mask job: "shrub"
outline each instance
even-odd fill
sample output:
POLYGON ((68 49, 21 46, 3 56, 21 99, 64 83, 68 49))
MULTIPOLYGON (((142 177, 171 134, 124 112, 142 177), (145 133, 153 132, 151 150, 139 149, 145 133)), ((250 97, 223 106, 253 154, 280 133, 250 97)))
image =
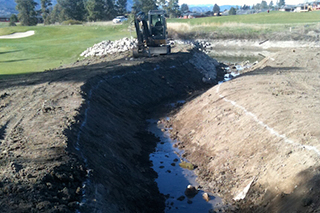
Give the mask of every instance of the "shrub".
POLYGON ((15 22, 10 21, 9 26, 16 26, 15 22))
POLYGON ((63 20, 62 25, 80 25, 83 23, 81 21, 73 20, 66 20, 68 21, 64 21, 63 20))

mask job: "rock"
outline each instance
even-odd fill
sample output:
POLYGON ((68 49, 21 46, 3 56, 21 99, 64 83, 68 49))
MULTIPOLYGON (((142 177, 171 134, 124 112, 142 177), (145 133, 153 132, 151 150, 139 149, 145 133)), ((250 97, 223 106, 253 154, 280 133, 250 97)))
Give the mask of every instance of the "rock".
POLYGON ((122 39, 114 41, 103 41, 99 43, 94 45, 86 50, 79 55, 85 57, 104 56, 109 54, 113 54, 115 53, 128 51, 133 49, 137 44, 137 40, 133 38, 128 39, 127 37, 122 39))
POLYGON ((36 205, 36 207, 38 210, 42 210, 49 207, 50 205, 51 207, 51 203, 48 201, 44 201, 39 203, 36 205))
POLYGON ((204 197, 202 198, 208 202, 209 200, 210 202, 210 198, 208 194, 209 193, 204 193, 202 197, 204 197))
POLYGON ((183 196, 181 196, 178 198, 177 199, 177 200, 182 201, 185 199, 185 196, 181 195, 183 196))
POLYGON ((311 205, 313 202, 312 198, 304 198, 302 201, 302 206, 306 207, 307 206, 311 205))
POLYGON ((188 185, 185 191, 185 195, 189 198, 193 198, 198 192, 198 191, 194 186, 190 185, 188 185))
POLYGON ((183 168, 189 169, 190 170, 194 170, 194 168, 195 168, 193 164, 183 161, 180 163, 179 162, 179 166, 183 168))

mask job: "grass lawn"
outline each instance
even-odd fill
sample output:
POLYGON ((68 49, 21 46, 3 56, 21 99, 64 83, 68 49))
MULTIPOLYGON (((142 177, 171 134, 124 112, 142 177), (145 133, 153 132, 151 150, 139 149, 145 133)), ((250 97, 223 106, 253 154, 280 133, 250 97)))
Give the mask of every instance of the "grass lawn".
POLYGON ((0 28, 7 27, 8 27, 9 23, 5 22, 0 22, 0 28))
POLYGON ((222 16, 218 17, 210 17, 191 19, 168 19, 168 23, 172 22, 187 23, 191 25, 195 25, 210 24, 214 23, 218 24, 229 23, 254 24, 288 24, 311 23, 319 23, 320 19, 320 11, 316 11, 303 13, 301 13, 272 11, 269 13, 265 12, 265 13, 252 14, 246 15, 222 16))
MULTIPOLYGON (((135 31, 129 32, 128 28, 128 24, 118 25, 107 24, 103 23, 97 24, 58 26, 39 26, 25 27, 21 26, 13 27, 8 27, 8 23, 0 23, 0 35, 5 35, 17 32, 24 32, 30 30, 35 30, 35 35, 30 37, 18 39, 0 39, 0 79, 6 75, 17 74, 32 72, 40 72, 48 69, 55 68, 63 64, 68 64, 76 61, 84 50, 96 43, 106 40, 116 40, 124 37, 135 36, 135 31)), ((220 38, 243 38, 252 39, 273 37, 279 33, 285 33, 290 37, 292 34, 300 31, 304 33, 310 30, 320 29, 319 16, 320 18, 320 11, 315 12, 301 13, 274 12, 245 15, 200 18, 194 19, 168 19, 169 35, 178 34, 182 39, 184 35, 190 35, 189 38, 220 38)))
POLYGON ((14 27, 4 27, 0 28, 0 35, 10 34, 16 32, 22 32, 31 30, 35 30, 35 35, 26 38, 16 39, 0 39, 0 77, 5 75, 26 73, 31 72, 40 72, 48 69, 57 67, 61 64, 66 64, 74 62, 84 50, 96 43, 106 40, 116 40, 126 36, 131 36, 126 25, 92 26, 83 25, 72 25, 68 26, 42 26, 24 27, 20 26, 14 27))
POLYGON ((242 15, 210 17, 191 19, 169 19, 168 21, 169 35, 173 36, 183 37, 191 39, 201 38, 214 39, 271 39, 280 40, 293 39, 298 40, 304 37, 304 35, 310 31, 318 31, 320 28, 320 11, 309 12, 305 13, 298 13, 273 11, 269 13, 265 12, 265 13, 242 15))

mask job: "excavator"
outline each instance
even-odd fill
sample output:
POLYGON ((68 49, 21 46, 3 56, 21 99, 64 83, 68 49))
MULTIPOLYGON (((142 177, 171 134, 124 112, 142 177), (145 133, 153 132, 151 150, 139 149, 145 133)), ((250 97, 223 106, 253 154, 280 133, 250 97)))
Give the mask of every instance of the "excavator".
POLYGON ((136 31, 138 43, 136 48, 133 49, 133 57, 140 57, 160 55, 171 54, 171 46, 167 44, 167 28, 165 15, 165 11, 161 10, 152 10, 148 12, 148 16, 146 16, 144 12, 140 12, 135 15, 134 19, 134 23, 136 31))

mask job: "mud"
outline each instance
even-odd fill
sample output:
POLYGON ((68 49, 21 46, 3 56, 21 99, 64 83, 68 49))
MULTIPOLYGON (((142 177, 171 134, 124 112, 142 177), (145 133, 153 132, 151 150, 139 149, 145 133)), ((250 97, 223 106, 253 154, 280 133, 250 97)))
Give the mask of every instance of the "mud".
POLYGON ((155 136, 145 131, 145 120, 154 106, 167 100, 180 97, 184 98, 214 83, 214 79, 206 79, 205 75, 216 75, 215 62, 204 54, 197 52, 180 51, 169 56, 133 60, 125 55, 115 55, 111 58, 96 58, 78 62, 70 66, 62 67, 56 70, 26 75, 8 76, 1 80, 0 109, 1 114, 0 133, 1 147, 0 167, 0 208, 12 212, 160 212, 164 210, 165 197, 159 193, 155 180, 157 174, 152 170, 149 155, 157 145, 155 136), (203 62, 193 63, 194 57, 208 58, 203 62))

